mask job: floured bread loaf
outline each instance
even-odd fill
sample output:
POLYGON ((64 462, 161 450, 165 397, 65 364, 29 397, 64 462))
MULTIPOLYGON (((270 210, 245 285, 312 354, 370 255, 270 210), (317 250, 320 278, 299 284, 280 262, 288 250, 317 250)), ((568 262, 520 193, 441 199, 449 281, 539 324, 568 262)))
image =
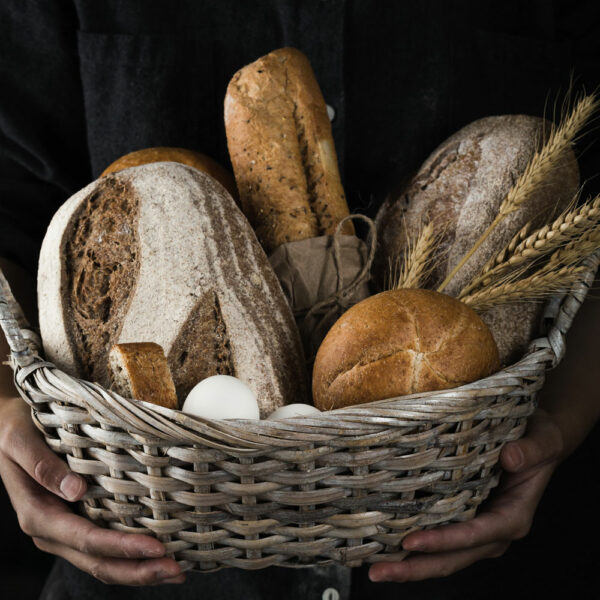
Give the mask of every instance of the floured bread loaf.
POLYGON ((215 374, 232 374, 246 382, 258 397, 262 416, 283 404, 306 401, 306 378, 298 331, 280 286, 250 226, 230 196, 208 176, 196 169, 173 163, 154 163, 102 177, 73 196, 58 210, 49 227, 41 248, 38 281, 41 332, 46 356, 65 372, 109 386, 110 380, 107 365, 108 352, 115 343, 151 341, 163 347, 180 401, 198 381, 215 374))
MULTIPOLYGON (((501 203, 537 149, 544 130, 542 118, 523 115, 505 115, 482 118, 464 127, 441 144, 427 159, 417 174, 401 194, 387 198, 377 215, 378 238, 380 242, 378 262, 384 269, 388 258, 402 253, 409 237, 413 236, 425 222, 431 221, 442 236, 436 251, 437 258, 430 284, 434 290, 474 244, 496 216, 501 203)), ((492 255, 500 251, 528 221, 536 228, 547 222, 573 199, 579 184, 578 164, 573 151, 569 149, 557 169, 551 173, 546 182, 517 210, 506 216, 443 291, 454 296, 473 278, 492 255)))
MULTIPOLYGON (((427 159, 418 173, 401 193, 387 198, 376 218, 379 244, 375 270, 380 283, 384 280, 389 261, 402 254, 409 238, 415 236, 424 223, 431 221, 441 236, 434 258, 431 278, 426 287, 435 289, 476 242, 496 216, 501 203, 537 149, 544 130, 542 118, 523 115, 505 115, 482 118, 466 126, 442 143, 427 159)), ((530 222, 533 229, 549 221, 573 199, 579 184, 578 164, 573 151, 568 149, 558 167, 524 205, 506 217, 502 221, 447 286, 444 292, 455 297, 472 279, 489 258, 499 252, 526 223, 530 222)), ((521 356, 536 333, 542 310, 542 304, 529 302, 495 307, 481 316, 491 329, 500 350, 502 363, 511 362, 521 356)))

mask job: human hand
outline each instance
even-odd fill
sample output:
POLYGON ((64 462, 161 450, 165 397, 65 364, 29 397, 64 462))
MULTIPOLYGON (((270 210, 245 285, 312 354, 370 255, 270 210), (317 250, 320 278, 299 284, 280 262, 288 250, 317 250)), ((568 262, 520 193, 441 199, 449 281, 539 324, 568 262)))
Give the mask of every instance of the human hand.
POLYGON ((512 541, 525 537, 529 532, 537 506, 563 451, 563 435, 555 419, 546 411, 539 409, 530 418, 526 435, 518 441, 507 443, 501 452, 500 461, 504 469, 499 486, 482 506, 476 517, 469 521, 412 533, 403 539, 403 549, 419 552, 400 562, 374 564, 369 571, 369 578, 374 582, 386 581, 407 582, 447 576, 483 559, 500 557, 506 551, 512 541))
POLYGON ((181 583, 186 580, 175 560, 164 557, 165 548, 159 541, 149 536, 123 533, 99 527, 72 512, 67 502, 79 500, 85 494, 87 487, 84 479, 71 471, 65 463, 49 448, 32 422, 27 405, 20 397, 0 400, 0 474, 17 515, 21 529, 32 538, 36 546, 43 551, 59 556, 105 583, 129 585, 153 585, 167 583, 181 583))

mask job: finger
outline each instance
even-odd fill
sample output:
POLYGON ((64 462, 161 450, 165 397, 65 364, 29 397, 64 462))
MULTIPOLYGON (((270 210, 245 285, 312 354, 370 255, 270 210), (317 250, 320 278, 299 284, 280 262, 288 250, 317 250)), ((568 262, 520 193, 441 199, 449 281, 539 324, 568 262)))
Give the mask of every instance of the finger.
POLYGON ((138 534, 128 534, 99 527, 88 520, 73 513, 64 502, 47 492, 34 481, 17 465, 5 460, 0 467, 2 477, 24 532, 32 537, 38 538, 68 546, 83 553, 107 557, 140 558, 159 557, 164 556, 165 549, 162 543, 152 537, 138 534))
POLYGON ((402 545, 405 550, 425 552, 449 552, 484 546, 500 541, 506 541, 519 538, 526 533, 527 524, 523 522, 520 511, 502 510, 496 510, 492 507, 485 512, 480 513, 477 517, 469 521, 447 525, 430 530, 424 530, 410 534, 404 538, 402 545))
POLYGON ((84 479, 70 470, 66 463, 57 456, 47 445, 40 434, 34 426, 29 415, 21 411, 13 410, 10 415, 11 423, 3 432, 1 448, 4 454, 23 469, 42 486, 53 493, 69 501, 79 500, 86 493, 87 485, 84 479))
POLYGON ((509 542, 497 542, 487 545, 462 551, 425 555, 421 555, 410 557, 400 562, 390 563, 379 563, 372 566, 369 571, 369 577, 373 582, 392 581, 401 582, 416 581, 447 576, 460 570, 482 559, 501 556, 508 549, 509 542))
POLYGON ((525 436, 517 441, 507 443, 501 452, 500 461, 504 469, 511 472, 522 472, 536 466, 556 461, 563 449, 564 444, 561 430, 553 419, 544 411, 538 410, 529 421, 528 428, 525 436))
POLYGON ((37 540, 36 545, 42 550, 61 557, 68 561, 81 570, 88 573, 106 584, 114 584, 140 586, 155 585, 169 582, 180 583, 186 579, 182 574, 181 569, 175 560, 169 558, 138 560, 100 557, 80 552, 70 547, 57 543, 44 540, 37 540))

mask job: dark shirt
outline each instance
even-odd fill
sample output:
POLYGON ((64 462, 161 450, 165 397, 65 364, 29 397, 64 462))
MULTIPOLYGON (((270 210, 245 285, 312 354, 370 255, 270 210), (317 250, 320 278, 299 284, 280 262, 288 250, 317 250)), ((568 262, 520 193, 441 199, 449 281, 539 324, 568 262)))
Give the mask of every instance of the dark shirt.
MULTIPOLYGON (((489 115, 515 113, 552 116, 553 101, 563 95, 573 71, 577 88, 596 89, 600 81, 600 25, 594 1, 519 1, 265 0, 255 1, 207 0, 169 1, 3 0, 0 6, 0 255, 13 259, 35 274, 41 240, 54 211, 73 193, 97 177, 106 166, 125 153, 149 146, 176 146, 199 150, 228 165, 223 119, 223 100, 230 77, 242 66, 278 47, 295 46, 308 55, 327 102, 336 111, 332 127, 350 209, 373 216, 384 195, 414 173, 430 152, 448 136, 471 121, 489 115)), ((480 598, 484 592, 465 592, 465 586, 480 584, 490 599, 502 586, 488 585, 494 571, 479 565, 449 580, 409 586, 367 584, 365 569, 354 569, 351 593, 348 570, 324 572, 272 569, 261 572, 224 571, 211 575, 191 575, 185 587, 169 587, 171 598, 318 598, 327 586, 359 598, 374 593, 392 598, 410 592, 410 598, 480 598)), ((53 585, 62 595, 55 598, 158 598, 158 591, 106 587, 61 561, 53 585)), ((583 181, 598 172, 600 148, 597 144, 586 150, 580 161, 583 181)), ((519 570, 514 563, 496 561, 513 574, 519 570)), ((597 179, 585 186, 588 193, 600 191, 597 179)))

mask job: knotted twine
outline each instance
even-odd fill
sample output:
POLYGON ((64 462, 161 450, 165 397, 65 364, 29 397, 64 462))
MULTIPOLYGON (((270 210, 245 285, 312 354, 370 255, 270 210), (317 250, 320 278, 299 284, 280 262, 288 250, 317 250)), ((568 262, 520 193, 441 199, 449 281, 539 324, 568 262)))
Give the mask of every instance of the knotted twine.
POLYGON ((376 227, 371 219, 361 214, 352 214, 341 220, 332 236, 323 236, 287 243, 278 248, 269 259, 281 283, 297 322, 308 363, 312 364, 319 346, 333 323, 350 307, 370 295, 368 284, 377 243, 376 227), (344 223, 354 219, 362 220, 369 226, 368 246, 356 237, 341 233, 344 223))

